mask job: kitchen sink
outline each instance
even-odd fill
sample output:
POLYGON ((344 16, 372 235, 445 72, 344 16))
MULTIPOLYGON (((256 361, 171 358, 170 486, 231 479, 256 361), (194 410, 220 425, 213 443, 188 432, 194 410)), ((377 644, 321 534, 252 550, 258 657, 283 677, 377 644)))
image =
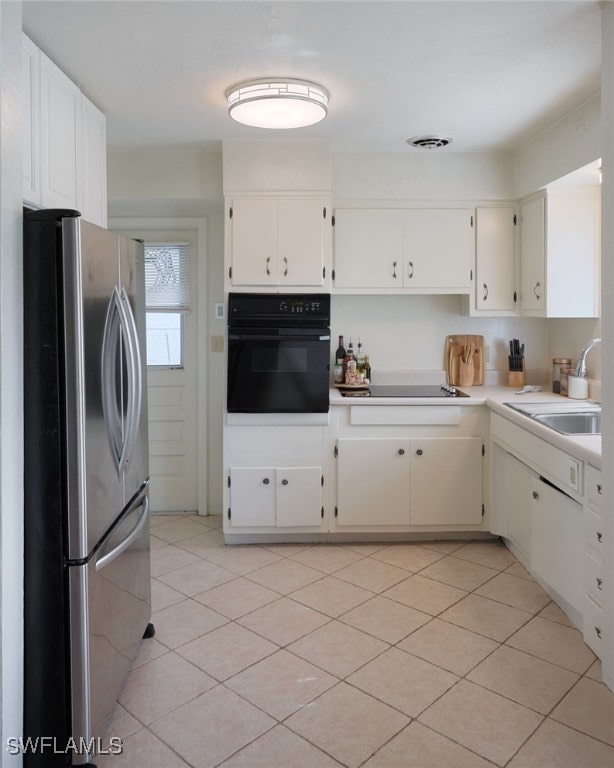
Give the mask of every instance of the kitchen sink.
POLYGON ((531 417, 540 423, 550 427, 555 430, 563 434, 570 435, 593 434, 601 434, 601 412, 576 412, 571 413, 536 414, 531 417))
POLYGON ((569 435, 601 435, 601 407, 600 403, 589 401, 579 402, 532 403, 534 404, 504 403, 509 407, 520 412, 538 422, 562 434, 569 435))

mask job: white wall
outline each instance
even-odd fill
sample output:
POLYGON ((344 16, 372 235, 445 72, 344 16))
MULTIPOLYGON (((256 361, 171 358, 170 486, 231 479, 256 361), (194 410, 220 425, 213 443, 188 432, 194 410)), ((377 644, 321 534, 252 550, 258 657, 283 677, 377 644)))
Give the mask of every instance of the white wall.
MULTIPOLYGON (((209 336, 224 335, 225 322, 214 318, 215 303, 223 301, 224 206, 222 192, 222 157, 221 152, 214 153, 193 149, 137 150, 108 153, 109 218, 144 217, 203 217, 207 219, 207 274, 200 284, 205 286, 207 321, 209 336)), ((199 370, 206 370, 207 430, 206 441, 207 466, 200 469, 208 473, 207 510, 200 509, 201 513, 220 514, 222 505, 222 433, 223 353, 210 353, 210 345, 206 339, 199 350, 199 370)))
POLYGON ((22 356, 23 346, 22 323, 22 207, 21 194, 22 172, 22 104, 21 3, 0 3, 0 324, 0 530, 1 564, 0 569, 1 609, 0 639, 1 661, 1 703, 0 742, 2 767, 22 765, 20 756, 5 753, 6 738, 22 735, 23 602, 23 410, 22 387, 23 377, 22 356))
POLYGON ((601 157, 601 97, 596 95, 521 147, 515 154, 515 193, 517 197, 522 197, 584 166, 601 157))

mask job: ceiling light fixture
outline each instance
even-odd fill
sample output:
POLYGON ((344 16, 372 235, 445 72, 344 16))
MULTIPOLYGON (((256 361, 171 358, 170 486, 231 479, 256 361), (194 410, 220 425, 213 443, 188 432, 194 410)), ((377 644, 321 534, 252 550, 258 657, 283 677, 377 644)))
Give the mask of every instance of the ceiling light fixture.
POLYGON ((231 118, 241 123, 254 127, 273 129, 288 129, 309 126, 322 120, 327 114, 329 92, 322 86, 311 81, 289 78, 263 78, 239 82, 227 89, 225 93, 228 104, 228 111, 231 118))

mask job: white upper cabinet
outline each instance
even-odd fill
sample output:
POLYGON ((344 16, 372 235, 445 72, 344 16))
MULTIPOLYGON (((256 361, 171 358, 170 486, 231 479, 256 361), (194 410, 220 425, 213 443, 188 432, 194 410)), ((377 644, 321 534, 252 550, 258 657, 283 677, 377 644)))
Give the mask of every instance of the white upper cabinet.
POLYGON ((42 205, 41 161, 40 156, 41 151, 40 122, 40 50, 24 35, 22 39, 23 69, 23 197, 25 202, 38 207, 42 205))
POLYGON ((42 205, 47 208, 76 208, 78 203, 79 181, 79 159, 80 103, 81 93, 75 84, 45 55, 41 54, 42 176, 42 205))
POLYGON ((521 310, 523 314, 552 317, 599 317, 600 269, 600 191, 593 187, 550 191, 526 198, 520 204, 521 310))
POLYGON ((474 246, 472 209, 458 208, 414 208, 410 209, 362 208, 338 208, 335 212, 334 241, 334 289, 341 292, 468 293, 471 287, 471 266, 473 262, 474 246))
POLYGON ((81 99, 81 154, 82 166, 79 208, 84 218, 103 227, 107 226, 107 195, 106 172, 106 119, 103 113, 90 101, 82 94, 81 99))
POLYGON ((470 315, 498 316, 515 314, 517 305, 517 292, 515 284, 515 245, 517 216, 513 205, 486 207, 476 207, 475 289, 470 300, 470 315))
POLYGON ((107 213, 106 184, 106 123, 104 115, 84 96, 76 85, 41 51, 23 34, 23 86, 24 108, 23 185, 23 198, 25 203, 34 207, 78 209, 86 219, 101 226, 106 226, 107 213))
POLYGON ((229 233, 226 239, 230 245, 228 277, 232 287, 298 287, 322 289, 327 278, 329 226, 329 206, 326 198, 318 197, 236 197, 229 201, 227 219, 229 227, 229 233))
POLYGON ((402 212, 396 209, 336 209, 335 214, 334 239, 334 289, 388 289, 403 288, 403 221, 402 212))
POLYGON ((473 261, 474 247, 473 213, 471 209, 438 208, 436 209, 412 209, 404 212, 404 239, 405 287, 412 289, 424 289, 424 292, 468 292, 471 287, 471 269, 473 261))

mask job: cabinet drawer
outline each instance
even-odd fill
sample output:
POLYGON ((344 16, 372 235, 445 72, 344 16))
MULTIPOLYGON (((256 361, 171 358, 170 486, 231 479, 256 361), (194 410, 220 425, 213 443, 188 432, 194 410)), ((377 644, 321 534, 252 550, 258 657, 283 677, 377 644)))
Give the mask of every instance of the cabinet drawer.
POLYGON ((584 518, 584 531, 586 544, 595 551, 596 555, 601 559, 603 555, 604 537, 603 531, 604 529, 603 522, 603 517, 594 510, 590 508, 585 509, 584 518))
POLYGON ((461 410, 460 406, 393 405, 389 406, 383 405, 366 406, 350 406, 350 424, 355 425, 421 425, 434 425, 439 426, 443 425, 456 426, 460 424, 461 410))
POLYGON ((594 506, 601 507, 603 503, 601 471, 596 469, 590 465, 586 466, 585 480, 589 503, 594 506))
POLYGON ((603 597, 603 569, 601 561, 588 552, 585 554, 584 565, 585 591, 594 601, 598 606, 602 607, 603 597))
POLYGON ((602 650, 604 642, 603 618, 603 614, 602 610, 589 596, 585 596, 584 603, 584 620, 583 633, 585 642, 600 659, 602 656, 602 650))

